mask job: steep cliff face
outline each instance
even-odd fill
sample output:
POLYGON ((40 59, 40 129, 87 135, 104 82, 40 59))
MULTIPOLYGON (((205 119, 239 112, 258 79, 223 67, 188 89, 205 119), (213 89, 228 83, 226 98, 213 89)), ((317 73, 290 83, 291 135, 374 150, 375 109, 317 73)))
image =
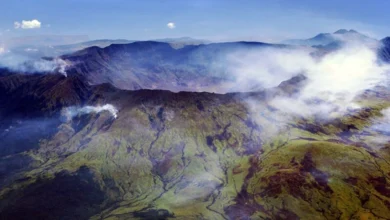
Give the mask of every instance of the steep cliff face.
POLYGON ((176 93, 158 90, 123 91, 107 84, 92 86, 84 82, 84 77, 52 75, 8 75, 0 78, 2 117, 0 135, 1 158, 0 162, 1 192, 0 213, 1 218, 60 219, 171 219, 240 219, 251 218, 288 219, 385 218, 389 216, 390 193, 388 181, 390 170, 389 146, 386 142, 378 144, 378 137, 386 137, 386 132, 372 128, 373 122, 390 103, 379 91, 369 91, 361 98, 366 107, 353 111, 341 118, 329 120, 314 117, 306 118, 298 117, 286 119, 284 113, 268 102, 273 96, 290 96, 306 78, 299 76, 271 90, 253 93, 220 94, 185 92, 176 93), (102 107, 109 105, 115 108, 102 107))

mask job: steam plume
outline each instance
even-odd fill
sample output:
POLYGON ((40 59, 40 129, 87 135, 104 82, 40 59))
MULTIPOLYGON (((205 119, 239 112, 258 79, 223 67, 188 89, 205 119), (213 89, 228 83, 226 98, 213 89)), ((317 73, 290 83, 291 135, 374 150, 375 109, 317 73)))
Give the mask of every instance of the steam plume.
POLYGON ((107 111, 113 116, 111 117, 117 118, 117 116, 118 110, 113 105, 109 104, 106 104, 102 106, 94 106, 76 107, 74 106, 63 109, 62 113, 66 118, 68 121, 75 117, 75 116, 93 113, 99 113, 103 111, 107 111))
POLYGON ((48 59, 43 59, 35 57, 28 57, 24 55, 18 54, 6 49, 2 47, 0 49, 0 66, 7 68, 13 71, 19 72, 30 73, 38 73, 40 72, 45 73, 54 72, 58 72, 67 77, 66 69, 71 65, 71 63, 60 58, 48 59))

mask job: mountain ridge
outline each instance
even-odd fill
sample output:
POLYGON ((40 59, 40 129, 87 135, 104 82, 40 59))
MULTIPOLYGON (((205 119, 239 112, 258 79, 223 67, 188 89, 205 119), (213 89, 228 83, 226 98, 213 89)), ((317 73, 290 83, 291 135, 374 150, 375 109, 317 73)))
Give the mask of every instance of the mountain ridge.
POLYGON ((388 148, 376 149, 357 141, 353 137, 357 136, 363 139, 378 134, 372 131, 361 132, 361 127, 370 124, 369 120, 389 105, 386 98, 366 109, 362 109, 342 119, 328 122, 317 119, 297 118, 284 125, 279 125, 279 110, 266 101, 274 96, 290 96, 305 78, 300 76, 280 84, 276 91, 260 92, 241 94, 222 94, 152 90, 127 91, 118 89, 109 84, 90 86, 83 77, 75 75, 5 75, 0 77, 1 82, 22 77, 13 83, 0 83, 2 100, 8 100, 7 107, 24 105, 19 100, 35 98, 34 103, 24 108, 16 108, 3 116, 19 115, 7 130, 0 131, 2 138, 0 164, 8 164, 7 169, 1 169, 0 212, 1 218, 21 218, 26 215, 33 219, 55 219, 66 216, 99 219, 111 218, 120 219, 139 218, 164 219, 213 218, 217 219, 240 218, 310 218, 314 216, 324 216, 328 218, 370 216, 380 218, 390 214, 386 206, 389 199, 383 172, 390 171, 388 164, 388 148), (116 119, 108 111, 80 113, 65 121, 60 115, 71 106, 101 106, 109 103, 118 108, 116 119), (46 118, 37 124, 30 112, 33 108, 46 118), (8 137, 19 137, 21 131, 26 139, 16 143, 14 138, 7 141, 8 137), (341 200, 335 205, 334 200, 341 196, 351 196, 354 200, 341 200), (76 90, 73 86, 82 82, 87 90, 76 90), (258 110, 253 111, 248 103, 256 101, 258 110), (272 129, 283 129, 274 137, 272 129), (7 150, 12 143, 14 152, 7 150), (365 166, 355 166, 358 161, 365 166))
POLYGON ((223 67, 214 67, 213 60, 218 59, 227 59, 228 55, 239 50, 251 51, 260 48, 284 48, 288 46, 270 44, 259 42, 237 42, 215 43, 204 45, 190 45, 178 49, 174 48, 168 43, 152 41, 145 41, 126 44, 114 44, 104 48, 92 47, 77 52, 73 54, 61 56, 61 59, 75 64, 71 68, 66 71, 70 74, 79 74, 84 75, 91 84, 97 84, 108 82, 119 88, 128 90, 141 89, 152 89, 157 88, 175 91, 185 90, 192 89, 190 90, 200 91, 204 90, 209 91, 218 84, 229 83, 228 79, 224 78, 223 73, 223 67))
POLYGON ((330 44, 336 44, 334 43, 340 44, 344 41, 349 40, 350 37, 354 40, 358 40, 363 42, 367 41, 371 41, 376 40, 371 38, 352 29, 349 30, 345 29, 340 29, 332 33, 321 33, 311 38, 305 39, 298 39, 286 40, 281 43, 283 43, 295 45, 312 46, 326 46, 330 44))

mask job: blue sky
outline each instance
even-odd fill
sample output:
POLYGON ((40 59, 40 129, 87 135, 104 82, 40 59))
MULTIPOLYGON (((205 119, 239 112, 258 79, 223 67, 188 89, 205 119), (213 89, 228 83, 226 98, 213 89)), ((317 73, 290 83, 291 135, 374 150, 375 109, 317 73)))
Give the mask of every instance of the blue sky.
POLYGON ((0 21, 0 32, 3 37, 8 37, 28 35, 51 34, 71 35, 86 34, 92 39, 101 39, 105 38, 116 39, 129 39, 140 40, 171 37, 181 37, 185 36, 208 39, 216 41, 237 40, 253 40, 273 42, 289 38, 296 38, 309 37, 321 32, 332 32, 341 28, 354 29, 380 39, 390 34, 390 14, 388 10, 390 6, 390 1, 384 0, 380 1, 376 0, 367 1, 337 0, 318 1, 310 0, 0 0, 0 4, 3 9, 0 21), (14 28, 14 22, 30 21, 34 19, 38 20, 41 24, 40 28, 28 29, 14 28), (167 27, 168 22, 173 22, 176 26, 172 29, 167 27))

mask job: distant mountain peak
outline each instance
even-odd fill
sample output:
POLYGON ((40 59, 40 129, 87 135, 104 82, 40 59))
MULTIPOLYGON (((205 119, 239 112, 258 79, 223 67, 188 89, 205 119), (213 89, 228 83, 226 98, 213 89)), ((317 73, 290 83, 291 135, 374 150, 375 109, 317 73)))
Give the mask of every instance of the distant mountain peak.
POLYGON ((296 45, 317 46, 325 46, 327 45, 333 48, 336 46, 339 47, 340 43, 347 41, 359 41, 367 43, 370 42, 375 42, 376 40, 356 31, 356 30, 352 29, 346 30, 348 29, 340 29, 332 33, 320 33, 315 36, 311 38, 305 39, 294 39, 283 41, 283 43, 288 44, 296 45))
POLYGON ((327 33, 322 33, 318 34, 311 39, 322 39, 331 37, 331 34, 327 33))
POLYGON ((388 44, 390 44, 390 37, 386 37, 382 39, 381 42, 388 44))
POLYGON ((351 29, 350 30, 344 29, 340 29, 335 32, 333 33, 336 34, 342 34, 355 33, 359 33, 355 30, 351 29))

